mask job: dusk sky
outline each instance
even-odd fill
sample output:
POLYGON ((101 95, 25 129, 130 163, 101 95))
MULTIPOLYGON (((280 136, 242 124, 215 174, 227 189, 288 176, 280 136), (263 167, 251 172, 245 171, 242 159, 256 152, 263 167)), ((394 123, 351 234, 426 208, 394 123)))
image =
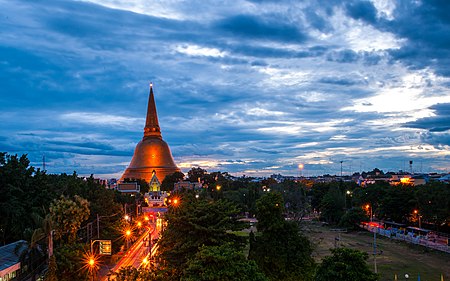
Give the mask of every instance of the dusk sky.
POLYGON ((234 175, 269 176, 274 173, 299 176, 298 164, 304 164, 302 175, 339 174, 342 160, 344 174, 377 168, 387 171, 409 170, 409 161, 413 160, 413 170, 417 172, 448 172, 450 168, 450 0, 297 1, 202 1, 97 0, 87 1, 47 0, 25 1, 0 0, 0 151, 16 154, 27 154, 33 166, 41 168, 44 154, 48 173, 76 173, 105 178, 120 177, 130 161, 136 144, 142 139, 150 81, 153 85, 163 139, 169 144, 176 163, 185 172, 195 165, 211 171, 227 171, 234 175))

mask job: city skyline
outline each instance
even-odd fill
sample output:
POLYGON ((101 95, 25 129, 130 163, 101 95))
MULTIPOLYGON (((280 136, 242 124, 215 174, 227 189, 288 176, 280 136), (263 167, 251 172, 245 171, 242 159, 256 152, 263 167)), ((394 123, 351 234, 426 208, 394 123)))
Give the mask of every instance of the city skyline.
POLYGON ((444 1, 328 1, 325 5, 319 1, 234 1, 210 4, 203 1, 124 1, 114 0, 26 2, 1 0, 0 23, 4 27, 0 32, 0 73, 3 83, 0 98, 0 150, 13 154, 27 154, 35 167, 42 167, 42 158, 45 154, 48 173, 73 173, 119 178, 131 160, 134 148, 141 139, 144 126, 149 83, 153 82, 161 132, 171 149, 176 163, 184 172, 197 165, 210 171, 226 171, 236 175, 265 176, 272 174, 299 175, 299 164, 303 164, 302 175, 339 174, 342 162, 344 174, 376 168, 386 171, 409 170, 409 161, 414 161, 414 171, 448 172, 450 168, 450 21, 447 15, 450 5, 444 1))

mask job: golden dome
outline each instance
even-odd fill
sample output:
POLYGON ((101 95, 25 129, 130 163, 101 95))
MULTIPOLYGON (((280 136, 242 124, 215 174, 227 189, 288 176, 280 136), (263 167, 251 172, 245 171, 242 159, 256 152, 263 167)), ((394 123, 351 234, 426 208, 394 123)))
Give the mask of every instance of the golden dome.
POLYGON ((121 181, 127 178, 132 179, 144 179, 149 183, 151 179, 153 170, 155 170, 157 177, 161 183, 166 176, 180 170, 175 164, 168 144, 162 139, 157 114, 152 85, 150 85, 150 91, 147 114, 146 123, 144 130, 144 137, 136 146, 132 159, 129 166, 125 171, 121 178, 121 181))

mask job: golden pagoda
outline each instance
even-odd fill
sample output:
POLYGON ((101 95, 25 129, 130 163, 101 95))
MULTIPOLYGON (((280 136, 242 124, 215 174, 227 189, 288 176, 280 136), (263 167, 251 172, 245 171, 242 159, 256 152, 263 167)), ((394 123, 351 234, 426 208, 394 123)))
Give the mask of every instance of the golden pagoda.
POLYGON ((130 164, 121 177, 121 182, 125 179, 143 179, 148 183, 152 178, 154 170, 156 172, 156 176, 161 183, 166 176, 171 174, 180 170, 174 162, 169 146, 162 138, 158 120, 152 85, 150 83, 150 90, 146 120, 146 124, 144 130, 144 138, 137 144, 130 164))

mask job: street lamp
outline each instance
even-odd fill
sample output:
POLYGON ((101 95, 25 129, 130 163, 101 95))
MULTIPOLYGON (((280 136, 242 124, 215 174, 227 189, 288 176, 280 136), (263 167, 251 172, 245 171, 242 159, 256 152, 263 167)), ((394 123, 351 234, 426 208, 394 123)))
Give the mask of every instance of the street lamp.
POLYGON ((217 191, 220 191, 221 187, 221 185, 217 185, 216 188, 217 191))
POLYGON ((129 248, 129 242, 131 237, 132 231, 130 229, 126 229, 124 235, 125 233, 125 237, 127 244, 127 251, 129 248))
POLYGON ((406 280, 410 279, 409 278, 409 274, 405 273, 407 274, 404 275, 406 280))
POLYGON ((365 209, 369 212, 370 209, 370 221, 374 220, 373 219, 372 210, 372 208, 370 204, 366 204, 368 205, 365 205, 365 209))
POLYGON ((303 177, 303 174, 304 164, 300 163, 299 165, 298 163, 298 168, 301 174, 301 177, 303 177))
POLYGON ((85 268, 86 266, 88 270, 90 275, 92 276, 92 280, 95 280, 95 273, 98 268, 98 261, 96 256, 92 253, 85 253, 84 256, 84 260, 86 263, 85 268))
MULTIPOLYGON (((352 192, 349 190, 346 191, 345 202, 345 209, 347 209, 347 197, 350 196, 351 196, 352 192)), ((350 206, 351 208, 351 203, 350 206)))
POLYGON ((418 216, 419 228, 421 228, 421 216, 418 210, 416 209, 413 211, 416 216, 418 216))

